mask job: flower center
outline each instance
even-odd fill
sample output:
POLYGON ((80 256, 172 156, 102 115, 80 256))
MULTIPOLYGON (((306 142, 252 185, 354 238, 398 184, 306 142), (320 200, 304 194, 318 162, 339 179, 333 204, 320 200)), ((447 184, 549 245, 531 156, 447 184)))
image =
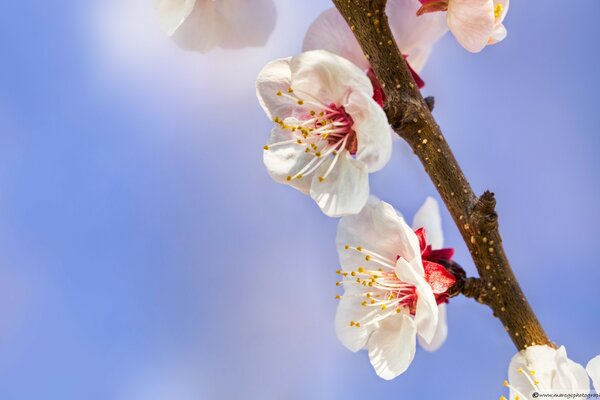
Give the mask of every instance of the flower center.
POLYGON ((326 171, 319 177, 319 181, 323 182, 331 172, 339 159, 340 155, 344 150, 349 152, 352 156, 356 155, 358 148, 358 142, 356 133, 353 129, 354 122, 343 106, 339 106, 333 103, 326 104, 307 93, 295 90, 290 87, 286 93, 278 91, 276 95, 294 103, 294 108, 291 116, 284 119, 274 116, 273 121, 283 129, 292 133, 292 139, 264 146, 264 150, 268 151, 273 147, 292 144, 303 147, 306 154, 313 156, 293 174, 288 176, 286 180, 299 179, 311 175, 326 161, 331 161, 326 171))

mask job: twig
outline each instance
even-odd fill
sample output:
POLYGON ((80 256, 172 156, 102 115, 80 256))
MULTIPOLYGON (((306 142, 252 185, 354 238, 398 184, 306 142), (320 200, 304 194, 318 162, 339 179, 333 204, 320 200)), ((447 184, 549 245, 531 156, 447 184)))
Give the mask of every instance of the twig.
POLYGON ((461 169, 414 81, 402 55, 392 36, 385 13, 386 0, 332 0, 352 29, 384 90, 387 100, 385 108, 389 120, 396 132, 408 142, 422 163, 445 203, 467 245, 479 273, 480 279, 468 281, 471 289, 464 294, 486 293, 485 297, 477 294, 477 299, 491 307, 495 315, 499 318, 518 349, 523 349, 531 345, 548 344, 552 345, 526 299, 512 271, 504 251, 498 226, 494 194, 486 191, 481 197, 476 196, 461 169))

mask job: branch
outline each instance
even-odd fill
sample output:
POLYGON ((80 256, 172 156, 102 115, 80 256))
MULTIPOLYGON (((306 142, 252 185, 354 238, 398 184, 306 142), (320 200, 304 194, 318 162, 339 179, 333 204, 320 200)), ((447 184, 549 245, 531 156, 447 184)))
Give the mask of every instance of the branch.
POLYGON ((390 123, 396 132, 408 142, 422 163, 446 205, 468 248, 479 273, 480 279, 468 278, 463 292, 488 305, 500 320, 517 348, 523 349, 531 345, 547 344, 552 345, 526 299, 513 273, 503 248, 498 226, 494 194, 487 191, 479 198, 473 191, 415 83, 390 30, 385 12, 386 0, 332 0, 335 5, 344 17, 354 33, 385 92, 387 102, 385 109, 390 123))

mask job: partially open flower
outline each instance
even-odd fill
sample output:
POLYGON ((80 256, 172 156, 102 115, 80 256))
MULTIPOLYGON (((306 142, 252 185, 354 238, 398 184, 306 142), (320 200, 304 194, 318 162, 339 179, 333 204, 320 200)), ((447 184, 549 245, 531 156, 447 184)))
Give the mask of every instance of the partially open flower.
MULTIPOLYGON (((336 242, 342 270, 337 270, 343 279, 337 284, 344 288, 336 314, 336 333, 341 342, 353 352, 367 347, 370 360, 377 374, 384 379, 392 379, 404 372, 411 363, 415 353, 417 335, 425 343, 437 348, 445 336, 445 330, 438 330, 440 316, 437 305, 447 301, 447 291, 455 282, 455 278, 442 266, 432 260, 452 256, 452 249, 432 250, 431 244, 427 243, 425 228, 419 228, 416 233, 407 224, 399 213, 389 204, 372 197, 360 214, 342 218, 339 224, 336 242)), ((425 212, 431 206, 426 204, 425 212)))
POLYGON ((384 111, 373 99, 373 87, 368 77, 350 61, 323 50, 317 50, 304 53, 296 57, 277 60, 270 63, 261 71, 257 79, 257 93, 260 103, 267 114, 276 124, 264 149, 264 163, 270 175, 278 182, 290 185, 312 197, 326 215, 334 217, 358 213, 366 203, 369 195, 368 173, 381 169, 388 161, 391 155, 392 133, 384 111))
MULTIPOLYGON (((586 395, 590 392, 588 373, 592 377, 596 389, 600 389, 598 379, 600 375, 600 356, 591 360, 587 367, 588 371, 581 365, 570 360, 567 355, 564 345, 557 349, 544 345, 535 345, 519 352, 511 360, 508 373, 510 379, 503 384, 510 389, 510 400, 531 400, 542 394, 572 394, 582 393, 586 395)), ((507 400, 502 396, 501 399, 507 400)))
POLYGON ((496 43, 504 39, 507 33, 503 23, 505 17, 509 6, 509 0, 419 0, 422 5, 416 14, 421 15, 430 13, 447 12, 447 22, 451 31, 459 43, 467 50, 473 52, 480 52, 486 45, 496 43))
MULTIPOLYGON (((417 84, 421 87, 425 84, 418 75, 424 67, 434 45, 449 29, 442 15, 433 14, 421 17, 417 17, 416 13, 420 5, 418 0, 389 0, 386 10, 393 35, 399 48, 405 56, 417 84)), ((319 49, 324 49, 339 55, 351 61, 366 72, 370 69, 370 65, 348 25, 337 9, 332 8, 323 12, 312 24, 307 31, 303 46, 304 51, 319 49)))
POLYGON ((275 25, 276 11, 272 0, 155 0, 161 28, 182 48, 205 53, 217 46, 225 48, 237 48, 263 45, 267 40, 275 25))

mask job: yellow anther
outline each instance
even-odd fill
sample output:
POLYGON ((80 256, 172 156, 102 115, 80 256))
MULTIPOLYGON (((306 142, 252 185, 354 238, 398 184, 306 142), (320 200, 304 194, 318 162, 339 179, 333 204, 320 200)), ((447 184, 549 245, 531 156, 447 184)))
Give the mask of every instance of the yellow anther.
POLYGON ((356 270, 360 273, 364 272, 364 268, 362 267, 360 267, 356 270))
POLYGON ((338 154, 337 151, 333 151, 332 154, 335 156, 338 154))
POLYGON ((336 295, 335 298, 336 299, 338 300, 342 297, 340 295, 336 295))
POLYGON ((520 366, 517 370, 519 373, 523 373, 523 370, 520 366))
POLYGON ((345 271, 343 274, 344 277, 347 277, 348 275, 347 271, 346 273, 345 271))
POLYGON ((350 246, 346 244, 345 247, 346 250, 348 250, 350 246))
POLYGON ((354 271, 352 271, 351 274, 353 277, 356 276, 356 272, 354 271))
POLYGON ((539 381, 535 380, 534 381, 534 385, 539 385, 539 381))
POLYGON ((350 326, 354 326, 355 324, 355 322, 354 321, 350 321, 350 326))
POLYGON ((317 157, 321 157, 321 153, 320 152, 316 152, 315 155, 317 157))
POLYGON ((501 400, 507 400, 505 396, 501 396, 500 399, 501 400))
POLYGON ((356 281, 357 283, 361 283, 361 279, 358 277, 357 276, 356 281))
POLYGON ((339 286, 337 287, 341 286, 341 282, 337 281, 339 282, 336 282, 336 286, 339 286))
POLYGON ((269 146, 268 145, 264 145, 266 146, 263 146, 264 151, 265 150, 269 150, 269 146))
POLYGON ((386 310, 387 308, 388 307, 384 304, 382 305, 381 306, 381 310, 386 310))
POLYGON ((309 153, 310 151, 307 147, 305 150, 305 153, 309 153))
POLYGON ((535 371, 533 370, 531 370, 529 371, 531 375, 535 375, 535 371))
POLYGON ((370 281, 368 284, 368 286, 372 287, 373 285, 373 281, 370 281))
POLYGON ((322 177, 320 175, 318 179, 319 179, 319 182, 322 182, 326 179, 322 177))
POLYGON ((370 261, 371 257, 370 255, 366 255, 365 258, 366 261, 370 261))
POLYGON ((281 91, 277 91, 276 95, 278 96, 282 96, 282 92, 281 91))
POLYGON ((290 86, 287 91, 289 93, 293 93, 294 92, 292 88, 290 86))
POLYGON ((401 313, 401 309, 399 308, 397 308, 396 311, 397 314, 401 313))
POLYGON ((494 11, 494 15, 497 20, 502 14, 503 10, 503 5, 499 3, 495 5, 494 11))
POLYGON ((297 141, 298 144, 302 144, 302 142, 299 138, 297 141))
POLYGON ((367 304, 366 300, 365 302, 364 300, 361 304, 362 306, 366 306, 367 304))
POLYGON ((375 302, 375 301, 373 298, 370 302, 370 304, 374 304, 375 302))
POLYGON ((361 246, 357 246, 356 249, 357 251, 361 252, 362 251, 362 247, 361 246))
POLYGON ((280 121, 279 117, 275 116, 274 115, 273 120, 275 123, 279 123, 280 121))
POLYGON ((286 178, 287 181, 291 181, 292 177, 288 175, 286 178))
POLYGON ((299 174, 294 178, 299 179, 303 178, 303 175, 301 174, 299 174))
POLYGON ((303 105, 304 103, 304 101, 300 99, 297 101, 298 106, 299 105, 303 105))
POLYGON ((361 328, 359 327, 361 326, 359 322, 356 322, 355 325, 357 328, 361 328))
POLYGON ((371 296, 370 292, 369 294, 368 292, 366 295, 367 298, 370 298, 371 296))
POLYGON ((336 272, 336 274, 340 275, 341 274, 341 270, 339 269, 337 269, 336 272))
POLYGON ((503 384, 506 388, 507 387, 509 386, 509 383, 506 379, 503 384))
POLYGON ((310 113, 311 116, 313 116, 317 113, 316 112, 311 110, 310 113))

